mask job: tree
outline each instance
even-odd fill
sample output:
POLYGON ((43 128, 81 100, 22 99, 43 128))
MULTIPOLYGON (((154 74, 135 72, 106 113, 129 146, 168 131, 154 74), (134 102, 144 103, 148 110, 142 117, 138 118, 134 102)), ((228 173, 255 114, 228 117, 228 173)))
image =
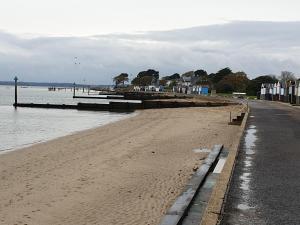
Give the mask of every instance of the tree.
POLYGON ((172 80, 172 81, 169 86, 169 88, 174 88, 172 87, 177 86, 177 81, 176 80, 172 80))
POLYGON ((198 79, 196 83, 197 85, 201 85, 205 84, 206 85, 210 85, 209 77, 206 71, 201 69, 200 70, 196 70, 195 73, 195 75, 198 79))
POLYGON ((263 83, 274 83, 278 82, 277 78, 273 75, 266 75, 264 76, 260 76, 255 78, 250 81, 246 91, 247 93, 247 95, 256 96, 257 94, 261 89, 262 82, 263 83))
POLYGON ((189 71, 182 74, 182 78, 183 76, 188 77, 193 77, 195 75, 194 72, 195 71, 189 71))
POLYGON ((207 77, 208 75, 206 71, 202 69, 198 69, 200 70, 196 70, 194 73, 196 77, 207 77))
POLYGON ((117 76, 113 78, 113 82, 114 81, 116 86, 120 85, 121 83, 124 87, 125 82, 128 82, 128 74, 126 73, 122 73, 117 76))
POLYGON ((137 77, 141 78, 142 77, 149 76, 153 77, 154 81, 156 82, 159 78, 159 71, 156 71, 152 69, 148 69, 147 71, 142 71, 138 73, 137 77))
POLYGON ((234 91, 237 92, 246 92, 247 87, 249 83, 249 79, 247 77, 246 73, 242 72, 235 72, 237 73, 232 73, 228 75, 225 76, 217 85, 217 92, 224 93, 229 93, 234 91))
POLYGON ((177 73, 174 74, 169 76, 162 77, 164 78, 161 79, 166 80, 176 80, 180 79, 180 75, 177 73))
POLYGON ((287 71, 282 71, 281 74, 278 79, 283 82, 288 82, 294 80, 296 80, 296 78, 294 74, 294 73, 287 71))
POLYGON ((147 71, 142 71, 138 73, 137 77, 132 80, 132 83, 133 85, 146 86, 157 83, 159 79, 159 71, 156 71, 152 69, 148 69, 147 71), (141 85, 144 84, 146 85, 141 85))
POLYGON ((159 85, 162 86, 166 86, 168 81, 164 79, 160 80, 159 81, 159 85))
POLYGON ((136 86, 148 86, 152 84, 153 82, 153 77, 151 76, 144 76, 140 77, 137 77, 132 80, 132 84, 136 86))
POLYGON ((228 67, 225 68, 220 70, 215 74, 211 74, 210 73, 209 78, 213 85, 215 85, 219 82, 225 77, 231 74, 232 74, 232 70, 228 67))

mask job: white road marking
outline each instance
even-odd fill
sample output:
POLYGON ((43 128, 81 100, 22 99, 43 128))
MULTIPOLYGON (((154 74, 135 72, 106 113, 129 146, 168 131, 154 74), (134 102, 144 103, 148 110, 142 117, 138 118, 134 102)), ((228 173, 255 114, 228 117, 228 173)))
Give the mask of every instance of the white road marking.
POLYGON ((213 172, 214 173, 221 173, 225 164, 226 160, 226 158, 223 158, 219 159, 219 160, 213 172))

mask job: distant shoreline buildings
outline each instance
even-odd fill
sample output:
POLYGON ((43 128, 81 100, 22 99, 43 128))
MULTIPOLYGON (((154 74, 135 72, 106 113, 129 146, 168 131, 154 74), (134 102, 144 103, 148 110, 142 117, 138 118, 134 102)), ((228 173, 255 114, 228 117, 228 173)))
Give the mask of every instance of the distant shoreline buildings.
POLYGON ((296 80, 286 81, 279 81, 275 83, 264 83, 261 85, 260 98, 260 99, 265 100, 276 101, 287 102, 293 104, 300 105, 300 79, 296 80))

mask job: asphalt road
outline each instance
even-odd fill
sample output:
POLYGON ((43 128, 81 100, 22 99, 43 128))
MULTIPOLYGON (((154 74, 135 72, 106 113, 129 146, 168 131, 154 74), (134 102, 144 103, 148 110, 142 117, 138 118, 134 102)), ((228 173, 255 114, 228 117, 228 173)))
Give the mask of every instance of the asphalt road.
POLYGON ((228 195, 225 205, 223 217, 220 225, 300 225, 300 108, 295 108, 275 102, 255 101, 250 103, 251 111, 242 142, 228 195))

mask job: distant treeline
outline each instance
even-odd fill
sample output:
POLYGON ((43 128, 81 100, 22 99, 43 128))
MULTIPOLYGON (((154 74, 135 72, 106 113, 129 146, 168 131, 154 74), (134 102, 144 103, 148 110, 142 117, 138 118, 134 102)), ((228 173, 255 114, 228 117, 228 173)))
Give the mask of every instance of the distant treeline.
MULTIPOLYGON (((246 73, 242 71, 234 72, 228 67, 222 69, 215 73, 208 74, 205 70, 201 69, 194 71, 189 71, 182 74, 175 73, 171 75, 160 77, 159 72, 153 69, 148 69, 148 70, 139 72, 136 77, 131 80, 131 84, 137 86, 160 85, 170 88, 174 86, 182 84, 186 77, 191 77, 191 85, 207 85, 211 89, 215 89, 219 93, 245 92, 249 95, 257 95, 260 89, 262 83, 274 83, 279 80, 281 81, 296 80, 295 76, 292 72, 286 71, 281 72, 281 75, 278 76, 274 75, 267 75, 259 76, 253 79, 249 79, 246 73)), ((128 75, 127 73, 122 73, 113 78, 116 86, 123 86, 129 82, 128 75)))

